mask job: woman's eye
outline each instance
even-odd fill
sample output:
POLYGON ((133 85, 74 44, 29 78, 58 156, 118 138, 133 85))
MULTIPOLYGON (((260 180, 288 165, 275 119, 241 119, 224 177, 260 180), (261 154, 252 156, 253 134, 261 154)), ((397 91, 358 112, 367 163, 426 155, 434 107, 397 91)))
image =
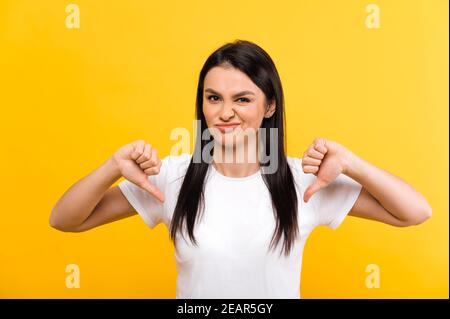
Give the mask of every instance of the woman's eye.
POLYGON ((251 101, 247 98, 239 98, 238 101, 243 103, 247 103, 251 101))
POLYGON ((208 101, 209 100, 214 102, 219 100, 219 97, 214 95, 212 95, 208 97, 208 101))

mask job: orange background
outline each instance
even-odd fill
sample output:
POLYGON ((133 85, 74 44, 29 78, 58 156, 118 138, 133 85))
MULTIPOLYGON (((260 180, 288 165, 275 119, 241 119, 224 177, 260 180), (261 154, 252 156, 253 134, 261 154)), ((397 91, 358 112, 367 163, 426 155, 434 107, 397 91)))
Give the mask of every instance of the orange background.
POLYGON ((416 227, 398 228, 349 216, 337 231, 321 227, 312 234, 305 248, 301 289, 303 298, 448 298, 448 84, 448 1, 375 1, 380 9, 380 29, 370 29, 365 25, 367 1, 277 1, 234 1, 221 2, 201 1, 75 1, 80 9, 80 29, 68 29, 65 23, 67 1, 33 1, 7 0, 0 2, 0 81, 2 153, 2 220, 0 224, 0 298, 89 298, 174 298, 176 281, 174 253, 166 228, 161 224, 152 232, 137 216, 78 234, 63 233, 50 228, 48 219, 53 206, 67 188, 101 164, 122 145, 141 138, 150 141, 164 157, 175 142, 169 139, 171 129, 184 126, 193 133, 194 105, 198 73, 207 56, 220 45, 238 38, 257 42, 273 57, 281 76, 286 96, 288 155, 299 157, 316 136, 338 141, 366 160, 401 177, 423 193, 433 207, 433 218, 416 227), (80 288, 65 288, 66 264, 77 264, 80 268, 80 288), (367 264, 377 264, 380 268, 380 288, 368 289, 365 285, 367 264))

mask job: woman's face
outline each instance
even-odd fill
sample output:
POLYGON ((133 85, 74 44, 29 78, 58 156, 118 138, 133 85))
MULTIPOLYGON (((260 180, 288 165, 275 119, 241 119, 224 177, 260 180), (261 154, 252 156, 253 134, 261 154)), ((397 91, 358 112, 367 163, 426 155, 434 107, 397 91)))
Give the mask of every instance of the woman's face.
POLYGON ((203 99, 203 113, 214 140, 223 146, 235 148, 241 146, 245 141, 245 135, 250 136, 248 133, 252 132, 256 135, 264 117, 270 117, 275 111, 275 103, 272 101, 269 106, 264 93, 245 73, 231 66, 217 66, 210 69, 206 75, 204 80, 203 99))

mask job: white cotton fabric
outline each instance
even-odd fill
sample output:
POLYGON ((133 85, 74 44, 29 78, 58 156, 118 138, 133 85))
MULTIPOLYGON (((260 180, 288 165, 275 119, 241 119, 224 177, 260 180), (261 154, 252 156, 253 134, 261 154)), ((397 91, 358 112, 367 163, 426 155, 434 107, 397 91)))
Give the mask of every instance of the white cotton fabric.
MULTIPOLYGON (((317 178, 312 174, 304 174, 301 165, 301 159, 287 156, 287 160, 294 177, 299 205, 298 220, 300 235, 297 239, 289 256, 280 255, 281 241, 274 252, 267 250, 274 231, 275 219, 272 209, 270 194, 264 182, 260 171, 249 176, 240 178, 227 177, 218 172, 213 165, 209 166, 205 182, 205 212, 193 231, 199 247, 193 245, 190 241, 177 236, 175 255, 177 274, 176 298, 300 298, 300 280, 303 250, 306 240, 315 227, 322 225, 335 229, 342 223, 356 201, 362 186, 346 175, 342 174, 327 187, 314 194, 308 203, 303 202, 304 191, 317 178)), ((144 221, 151 229, 160 223, 169 227, 181 185, 192 155, 187 153, 177 156, 169 155, 162 159, 163 163, 159 175, 149 176, 149 180, 161 189, 166 199, 163 205, 150 195, 126 179, 117 184, 124 195, 144 221)))

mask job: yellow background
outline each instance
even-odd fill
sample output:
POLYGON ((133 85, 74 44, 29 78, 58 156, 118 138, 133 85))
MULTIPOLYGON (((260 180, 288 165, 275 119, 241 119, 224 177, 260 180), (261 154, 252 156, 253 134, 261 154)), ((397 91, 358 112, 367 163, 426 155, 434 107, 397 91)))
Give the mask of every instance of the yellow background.
POLYGON ((0 56, 1 150, 0 297, 52 297, 71 298, 92 297, 175 298, 176 273, 173 247, 163 224, 152 231, 136 216, 80 234, 62 233, 49 227, 48 220, 52 207, 67 188, 101 164, 121 146, 136 139, 144 138, 158 148, 161 157, 167 155, 174 142, 168 137, 174 127, 185 127, 193 133, 194 104, 198 73, 207 56, 220 45, 238 38, 256 42, 269 52, 278 67, 286 95, 288 155, 299 157, 316 136, 338 141, 366 160, 403 178, 426 196, 433 208, 433 218, 418 227, 398 228, 349 216, 337 231, 321 227, 312 234, 305 248, 301 287, 303 298, 361 298, 448 297, 448 2, 444 0, 402 1, 372 1, 380 7, 381 29, 368 29, 365 24, 367 1, 258 1, 74 1, 80 8, 80 29, 67 29, 65 23, 67 1, 0 1, 0 56), (380 265, 381 287, 369 290, 365 285, 367 264, 380 265), (80 266, 80 289, 67 289, 65 266, 73 263, 80 266))

